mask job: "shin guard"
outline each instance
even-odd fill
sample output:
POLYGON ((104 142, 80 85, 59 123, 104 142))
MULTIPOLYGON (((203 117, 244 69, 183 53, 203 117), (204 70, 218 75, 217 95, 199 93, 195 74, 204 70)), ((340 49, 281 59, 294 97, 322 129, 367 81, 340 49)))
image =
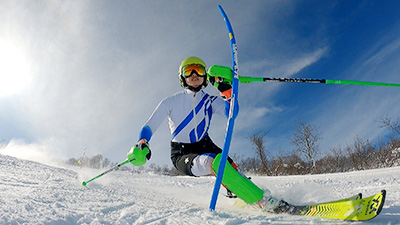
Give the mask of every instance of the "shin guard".
MULTIPOLYGON (((252 204, 257 202, 263 197, 264 191, 254 184, 251 180, 247 178, 242 176, 232 165, 227 162, 222 180, 222 184, 226 187, 233 193, 248 204, 252 204)), ((215 174, 217 174, 221 158, 221 154, 218 154, 215 159, 212 165, 212 168, 215 174)))

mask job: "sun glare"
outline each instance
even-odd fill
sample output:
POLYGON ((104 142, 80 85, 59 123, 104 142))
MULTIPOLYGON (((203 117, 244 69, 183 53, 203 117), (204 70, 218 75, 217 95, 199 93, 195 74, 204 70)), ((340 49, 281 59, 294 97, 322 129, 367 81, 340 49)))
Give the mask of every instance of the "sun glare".
POLYGON ((16 46, 8 43, 0 43, 0 98, 6 97, 20 92, 26 88, 32 79, 31 74, 31 69, 28 61, 26 56, 22 50, 16 46))

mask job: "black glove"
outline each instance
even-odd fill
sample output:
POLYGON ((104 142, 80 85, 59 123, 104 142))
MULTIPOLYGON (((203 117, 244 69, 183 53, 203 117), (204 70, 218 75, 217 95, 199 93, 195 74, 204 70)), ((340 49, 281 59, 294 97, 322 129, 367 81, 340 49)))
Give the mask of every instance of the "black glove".
POLYGON ((231 99, 232 93, 232 87, 230 82, 228 81, 224 81, 224 79, 219 77, 210 77, 209 80, 212 85, 219 91, 221 96, 225 101, 229 101, 231 99))

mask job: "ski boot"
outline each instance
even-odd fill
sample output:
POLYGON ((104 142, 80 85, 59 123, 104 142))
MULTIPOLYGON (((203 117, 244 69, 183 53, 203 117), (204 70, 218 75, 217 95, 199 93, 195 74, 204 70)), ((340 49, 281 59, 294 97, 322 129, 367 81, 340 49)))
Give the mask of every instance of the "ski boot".
POLYGON ((301 208, 290 204, 283 200, 279 200, 271 196, 263 196, 259 201, 252 205, 255 207, 261 209, 266 212, 274 213, 278 214, 282 213, 286 213, 295 215, 300 213, 301 212, 301 208))
POLYGON ((238 198, 235 194, 228 189, 226 189, 227 193, 225 196, 229 198, 238 198))

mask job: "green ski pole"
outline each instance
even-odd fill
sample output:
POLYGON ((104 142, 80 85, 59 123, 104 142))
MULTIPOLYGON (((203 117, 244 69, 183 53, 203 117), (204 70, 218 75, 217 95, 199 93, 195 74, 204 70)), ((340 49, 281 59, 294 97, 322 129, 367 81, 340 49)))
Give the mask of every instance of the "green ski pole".
MULTIPOLYGON (((255 77, 239 76, 239 83, 266 82, 275 82, 298 83, 311 83, 330 84, 353 85, 381 86, 400 87, 400 84, 386 83, 369 82, 359 81, 335 80, 323 79, 319 79, 297 78, 275 78, 259 77, 255 77)), ((217 77, 224 80, 228 82, 232 82, 232 78, 233 74, 232 69, 229 67, 217 65, 213 65, 208 69, 208 73, 210 77, 217 77)))
POLYGON ((278 82, 299 83, 314 83, 331 84, 352 85, 357 85, 378 86, 383 86, 400 87, 400 84, 386 83, 371 82, 359 81, 336 80, 322 79, 318 79, 296 78, 265 78, 247 77, 239 76, 239 80, 241 83, 262 82, 278 82))
POLYGON ((114 170, 115 170, 120 167, 129 162, 131 161, 128 159, 126 159, 126 160, 120 163, 106 171, 87 181, 85 181, 81 184, 84 186, 85 186, 90 182, 96 179, 101 177, 106 174, 114 170))

